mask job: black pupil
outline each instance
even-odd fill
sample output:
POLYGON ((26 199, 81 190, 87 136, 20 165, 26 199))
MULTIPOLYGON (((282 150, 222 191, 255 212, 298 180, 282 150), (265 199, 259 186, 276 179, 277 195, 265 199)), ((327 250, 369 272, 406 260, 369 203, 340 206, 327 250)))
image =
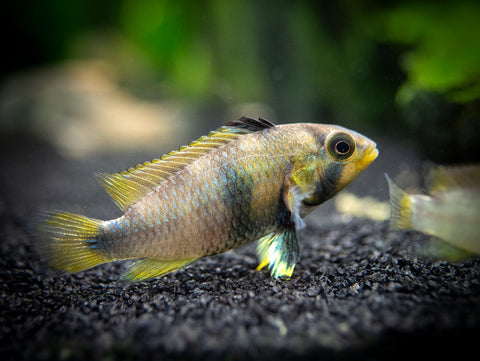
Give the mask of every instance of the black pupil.
POLYGON ((336 143, 335 148, 336 152, 340 154, 347 154, 350 150, 350 145, 345 141, 341 140, 336 143))

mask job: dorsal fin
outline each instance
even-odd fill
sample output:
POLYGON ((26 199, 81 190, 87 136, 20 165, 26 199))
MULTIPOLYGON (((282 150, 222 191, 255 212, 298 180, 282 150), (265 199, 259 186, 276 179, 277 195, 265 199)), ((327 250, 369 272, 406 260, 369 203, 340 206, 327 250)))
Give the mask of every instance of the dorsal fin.
POLYGON ((449 167, 445 166, 435 166, 432 164, 427 164, 425 167, 427 189, 430 195, 434 195, 441 192, 450 191, 454 189, 467 189, 478 188, 480 185, 480 166, 476 165, 452 166, 449 167))
POLYGON ((272 127, 275 125, 263 119, 256 120, 242 116, 238 121, 231 122, 190 143, 190 145, 181 147, 178 151, 173 151, 163 156, 159 159, 152 160, 120 172, 111 174, 105 173, 98 173, 97 177, 104 188, 110 195, 118 206, 124 211, 157 187, 160 182, 174 174, 214 149, 226 144, 242 135, 272 127))
POLYGON ((253 132, 260 131, 264 129, 270 128, 275 126, 276 125, 266 119, 260 118, 257 120, 249 117, 243 116, 237 120, 233 121, 227 123, 227 126, 238 127, 236 128, 246 129, 253 132))

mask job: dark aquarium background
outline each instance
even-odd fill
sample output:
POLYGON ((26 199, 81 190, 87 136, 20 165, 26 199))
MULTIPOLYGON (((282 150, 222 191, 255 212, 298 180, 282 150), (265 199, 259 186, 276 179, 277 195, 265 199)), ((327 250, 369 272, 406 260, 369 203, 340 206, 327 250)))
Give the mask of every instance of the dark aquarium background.
POLYGON ((480 4, 476 1, 348 1, 251 1, 71 0, 15 1, 2 4, 2 57, 0 97, 0 132, 31 132, 44 138, 69 155, 86 156, 93 154, 130 152, 134 150, 166 150, 240 115, 262 116, 277 122, 317 122, 341 124, 375 137, 381 135, 408 142, 422 151, 427 159, 439 163, 465 163, 478 161, 477 138, 480 133, 480 4))

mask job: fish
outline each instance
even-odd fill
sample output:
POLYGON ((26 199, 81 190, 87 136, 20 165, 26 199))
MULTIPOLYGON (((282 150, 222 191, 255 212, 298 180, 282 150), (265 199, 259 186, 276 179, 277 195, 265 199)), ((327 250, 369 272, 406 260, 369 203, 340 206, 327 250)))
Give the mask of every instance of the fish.
POLYGON ((257 240, 257 252, 260 262, 258 271, 267 266, 273 278, 290 277, 300 256, 296 230, 305 226, 303 218, 319 205, 336 194, 358 176, 379 155, 375 142, 358 133, 339 126, 313 123, 297 123, 278 125, 261 118, 241 117, 180 148, 161 157, 117 173, 98 173, 97 178, 123 212, 123 216, 110 220, 100 220, 62 211, 46 212, 35 227, 41 252, 52 270, 61 274, 78 272, 109 262, 120 260, 135 260, 121 277, 126 280, 139 281, 161 276, 187 266, 204 257, 212 256, 257 240))
POLYGON ((425 194, 409 194, 398 186, 389 176, 385 175, 388 183, 391 208, 390 225, 392 229, 415 230, 433 236, 432 241, 424 253, 439 258, 455 261, 471 255, 480 255, 480 165, 456 166, 439 166, 429 165, 426 170, 425 181, 426 187, 425 194))

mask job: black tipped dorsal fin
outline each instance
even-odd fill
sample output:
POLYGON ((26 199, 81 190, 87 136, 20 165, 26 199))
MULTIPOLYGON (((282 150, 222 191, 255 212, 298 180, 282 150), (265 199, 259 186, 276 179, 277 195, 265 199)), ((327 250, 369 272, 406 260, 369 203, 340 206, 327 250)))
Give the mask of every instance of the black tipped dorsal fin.
POLYGON ((255 119, 249 117, 243 116, 237 120, 227 123, 227 126, 229 126, 248 130, 253 132, 260 131, 264 129, 270 128, 276 126, 273 123, 263 118, 255 119))
POLYGON ((124 211, 158 186, 161 182, 211 151, 236 139, 240 136, 275 126, 268 121, 262 119, 256 120, 247 117, 243 117, 236 121, 230 122, 225 126, 223 126, 192 142, 187 146, 181 147, 178 151, 174 151, 162 156, 161 158, 140 164, 121 172, 112 174, 104 173, 97 174, 97 178, 119 207, 124 211))

